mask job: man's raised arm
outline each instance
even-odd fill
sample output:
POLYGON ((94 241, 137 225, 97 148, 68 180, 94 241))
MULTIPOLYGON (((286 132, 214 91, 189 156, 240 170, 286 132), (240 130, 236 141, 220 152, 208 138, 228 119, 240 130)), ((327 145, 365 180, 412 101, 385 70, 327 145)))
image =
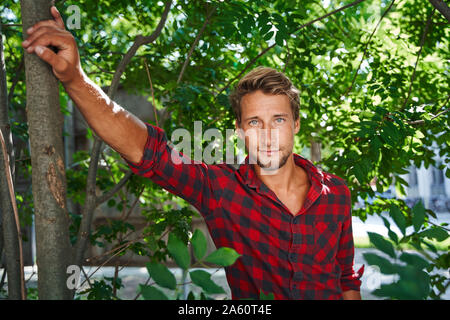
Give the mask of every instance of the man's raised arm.
POLYGON ((43 60, 50 64, 56 77, 61 81, 67 92, 80 111, 92 130, 106 143, 128 160, 137 163, 142 159, 144 147, 148 136, 146 125, 142 121, 110 99, 99 87, 86 76, 81 67, 79 55, 76 42, 71 33, 65 29, 63 20, 56 8, 52 6, 51 10, 54 20, 41 21, 26 31, 28 37, 22 44, 28 53, 35 53, 43 60), (57 54, 47 46, 57 47, 57 54))

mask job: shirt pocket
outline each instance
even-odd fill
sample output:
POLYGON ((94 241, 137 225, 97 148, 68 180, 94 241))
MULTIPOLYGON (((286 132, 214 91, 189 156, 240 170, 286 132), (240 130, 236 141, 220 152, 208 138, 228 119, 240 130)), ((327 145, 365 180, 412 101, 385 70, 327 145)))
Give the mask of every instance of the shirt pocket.
POLYGON ((314 261, 319 264, 327 264, 334 263, 338 248, 339 244, 339 240, 341 231, 341 222, 332 220, 333 221, 319 221, 314 221, 314 261))

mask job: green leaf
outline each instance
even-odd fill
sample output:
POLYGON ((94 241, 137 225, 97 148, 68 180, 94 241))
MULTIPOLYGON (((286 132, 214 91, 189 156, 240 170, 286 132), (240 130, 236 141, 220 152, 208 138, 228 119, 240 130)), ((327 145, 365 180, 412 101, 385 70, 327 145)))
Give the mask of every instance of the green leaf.
POLYGON ((192 237, 191 242, 193 249, 194 255, 199 261, 203 258, 206 253, 207 247, 207 243, 205 235, 199 230, 197 228, 194 233, 192 237))
POLYGON ((398 298, 402 296, 402 292, 398 285, 398 283, 393 283, 391 284, 382 284, 379 289, 377 289, 371 293, 374 295, 380 297, 398 298))
POLYGON ((169 300, 167 296, 160 290, 152 286, 144 285, 140 284, 139 287, 140 287, 140 291, 142 295, 145 300, 169 300))
POLYGON ((433 238, 441 242, 445 240, 449 237, 449 233, 447 231, 440 227, 433 227, 431 228, 426 230, 418 234, 424 237, 433 238))
POLYGON ((169 236, 168 242, 167 244, 167 248, 170 254, 173 258, 178 266, 183 269, 186 270, 189 268, 190 264, 190 255, 187 247, 182 241, 177 238, 175 234, 171 233, 169 236))
POLYGON ((389 213, 390 215, 396 224, 398 228, 399 228, 403 235, 405 235, 406 231, 406 221, 405 217, 400 210, 396 205, 391 205, 389 213))
POLYGON ((435 248, 434 244, 426 242, 427 241, 422 241, 423 244, 429 248, 429 250, 430 250, 435 253, 439 252, 438 251, 436 247, 435 248))
POLYGON ((415 231, 419 231, 421 229, 420 228, 425 220, 425 209, 422 203, 422 201, 420 201, 412 208, 413 218, 412 216, 412 221, 415 231))
POLYGON ((429 263, 425 259, 420 256, 416 254, 412 254, 405 252, 400 256, 400 260, 403 261, 408 264, 416 267, 421 270, 429 266, 429 263))
POLYGON ((202 288, 206 293, 213 294, 225 293, 225 292, 223 288, 219 286, 211 280, 211 274, 203 270, 197 270, 189 272, 189 274, 191 279, 194 284, 202 288))
POLYGON ((158 263, 147 263, 147 268, 150 276, 159 286, 173 290, 177 289, 176 288, 176 279, 174 275, 173 275, 167 267, 162 264, 158 263))
POLYGON ((187 297, 187 300, 196 300, 194 293, 191 291, 190 291, 187 297))
POLYGON ((263 24, 261 27, 260 31, 260 35, 263 36, 268 32, 269 32, 272 27, 272 25, 268 24, 263 24))
POLYGON ((284 38, 281 32, 279 30, 276 34, 275 39, 275 41, 277 45, 282 47, 284 44, 284 38))
POLYGON ((384 217, 382 217, 382 219, 386 228, 388 229, 388 234, 389 238, 397 244, 398 244, 398 239, 399 241, 397 234, 390 229, 390 224, 388 220, 384 217))
POLYGON ((363 172, 362 166, 358 163, 356 163, 353 168, 353 172, 358 181, 362 184, 364 183, 365 177, 365 176, 363 172))
POLYGON ((376 233, 368 232, 369 238, 376 248, 394 258, 396 257, 395 251, 393 246, 390 242, 386 240, 380 235, 376 233))
POLYGON ((389 238, 393 241, 398 245, 399 241, 398 237, 396 233, 389 229, 388 234, 389 238))
POLYGON ((430 288, 430 278, 427 272, 422 271, 414 266, 407 265, 401 268, 398 273, 400 277, 400 279, 398 283, 402 291, 403 299, 425 299, 428 295, 430 288))
POLYGON ((259 299, 262 300, 273 300, 275 299, 274 294, 275 293, 269 293, 266 295, 260 288, 260 294, 259 299))
POLYGON ((237 258, 241 257, 240 256, 234 249, 225 247, 222 247, 215 251, 210 254, 205 260, 205 262, 213 263, 214 264, 225 267, 234 264, 237 258))
POLYGON ((270 40, 273 36, 274 35, 274 31, 270 31, 264 35, 263 39, 266 41, 270 40))
POLYGON ((379 267, 380 268, 380 272, 384 274, 396 274, 397 270, 396 265, 393 265, 389 260, 374 253, 364 253, 363 256, 369 265, 375 265, 379 267))

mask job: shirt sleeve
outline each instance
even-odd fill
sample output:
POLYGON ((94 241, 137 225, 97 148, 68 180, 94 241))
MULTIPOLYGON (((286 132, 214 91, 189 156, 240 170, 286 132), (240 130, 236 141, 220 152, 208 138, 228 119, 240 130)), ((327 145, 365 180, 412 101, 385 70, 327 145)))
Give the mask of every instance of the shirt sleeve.
POLYGON ((143 159, 138 163, 133 163, 122 157, 126 161, 132 172, 140 176, 148 178, 168 191, 184 199, 203 213, 211 211, 213 203, 211 182, 208 176, 208 166, 203 162, 193 161, 169 145, 165 130, 145 122, 148 132, 148 137, 144 149, 143 159))
POLYGON ((350 290, 360 291, 361 282, 360 278, 362 277, 364 270, 364 265, 355 273, 353 268, 354 258, 354 245, 352 229, 351 199, 350 192, 347 186, 343 186, 346 190, 348 194, 348 199, 346 211, 345 220, 342 225, 342 229, 337 256, 337 260, 340 265, 342 270, 340 283, 341 283, 342 292, 350 290))

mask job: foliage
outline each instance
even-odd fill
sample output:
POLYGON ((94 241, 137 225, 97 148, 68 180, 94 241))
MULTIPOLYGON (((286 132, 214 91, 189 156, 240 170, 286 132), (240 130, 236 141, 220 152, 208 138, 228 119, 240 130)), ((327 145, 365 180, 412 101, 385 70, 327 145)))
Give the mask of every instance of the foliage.
MULTIPOLYGON (((177 284, 176 276, 169 269, 166 265, 155 260, 146 264, 149 276, 147 283, 139 285, 139 295, 145 300, 157 300, 182 299, 183 297, 179 287, 188 284, 193 284, 200 289, 200 293, 189 292, 188 299, 211 299, 210 295, 225 293, 224 289, 216 284, 211 278, 212 274, 202 269, 195 269, 201 266, 206 266, 205 263, 212 263, 219 267, 226 267, 232 265, 240 256, 234 249, 222 247, 216 250, 204 258, 207 247, 206 236, 197 228, 187 244, 176 236, 175 233, 170 233, 167 243, 167 247, 170 257, 174 260, 178 267, 188 273, 191 281, 177 284), (188 245, 192 246, 196 263, 192 263, 191 256, 188 245), (147 284, 150 279, 154 281, 151 285, 147 284), (204 253, 199 256, 198 253, 204 253)), ((87 294, 86 298, 90 300, 115 299, 120 299, 115 293, 115 288, 120 289, 122 283, 120 278, 105 277, 104 279, 96 280, 89 289, 80 292, 81 296, 87 294)))
POLYGON ((449 233, 445 226, 432 225, 428 221, 427 211, 421 202, 417 202, 411 209, 407 208, 408 215, 406 219, 397 205, 391 204, 389 210, 389 214, 403 235, 400 239, 391 229, 390 224, 386 218, 382 216, 385 226, 389 231, 388 235, 389 239, 385 239, 377 233, 369 233, 370 242, 383 254, 373 253, 363 253, 365 260, 371 265, 378 266, 381 273, 388 275, 395 275, 397 280, 390 284, 383 284, 373 292, 374 295, 387 298, 400 299, 424 299, 428 298, 438 299, 446 292, 448 285, 448 279, 437 271, 444 271, 450 269, 450 251, 439 252, 429 240, 444 241, 449 238, 449 233), (403 243, 409 243, 416 249, 415 253, 407 252, 399 246, 403 243))
MULTIPOLYGON (((449 253, 438 251, 429 239, 446 240, 449 229, 429 222, 436 214, 421 203, 409 207, 403 199, 408 182, 403 178, 410 166, 439 166, 450 179, 449 150, 449 49, 450 29, 446 20, 428 1, 412 0, 367 0, 306 27, 302 25, 340 7, 343 3, 332 1, 185 1, 175 3, 161 35, 153 44, 141 47, 122 76, 121 86, 129 92, 150 96, 144 60, 150 68, 157 110, 169 114, 160 124, 170 138, 174 129, 183 127, 192 132, 194 119, 202 121, 204 131, 210 128, 227 129, 234 127, 234 117, 226 96, 239 76, 257 65, 270 66, 285 72, 300 90, 301 124, 294 151, 307 156, 311 140, 323 145, 321 166, 324 170, 345 178, 350 189, 353 203, 361 200, 364 205, 353 209, 353 214, 364 221, 369 214, 382 217, 388 230, 389 241, 372 233, 370 240, 380 252, 366 257, 369 263, 379 266, 383 273, 399 275, 396 283, 383 287, 374 293, 385 298, 404 298, 437 299, 448 289, 449 281, 435 272, 449 268, 449 253), (215 9, 192 55, 188 57, 188 53, 208 13, 215 9), (388 198, 381 195, 393 184, 398 197, 388 198), (387 216, 392 219, 401 232, 399 237, 390 227, 387 216), (413 254, 402 249, 403 244, 413 245, 417 252, 413 254), (190 58, 182 78, 178 81, 182 65, 190 58), (437 154, 443 160, 436 163, 437 154)), ((147 179, 133 176, 124 188, 102 205, 121 213, 119 218, 109 219, 92 231, 91 243, 113 249, 112 254, 118 256, 130 252, 149 257, 152 264, 163 263, 169 255, 186 268, 190 265, 187 256, 178 252, 188 243, 193 210, 184 201, 166 192, 147 179), (147 224, 143 230, 137 230, 126 220, 133 205, 138 206, 147 224), (170 245, 163 239, 168 233, 172 236, 170 245), (141 241, 129 240, 137 234, 141 241)), ((158 23, 162 10, 162 2, 146 1, 103 0, 97 1, 56 1, 59 10, 67 18, 69 5, 78 5, 81 13, 81 29, 71 30, 79 46, 83 68, 94 81, 103 87, 108 86, 119 61, 138 34, 149 35, 158 23)), ((11 128, 16 140, 24 142, 16 153, 21 158, 16 164, 17 172, 26 177, 32 176, 27 145, 28 135, 25 113, 26 97, 21 47, 22 33, 20 26, 4 27, 7 80, 11 94, 10 109, 11 128)), ((89 151, 79 151, 74 155, 72 167, 67 169, 68 199, 80 206, 84 205, 89 151)), ((106 192, 124 176, 127 168, 117 153, 106 149, 97 174, 98 192, 106 192)), ((20 24, 20 4, 18 0, 10 0, 0 4, 0 18, 3 25, 20 24)), ((33 212, 30 189, 17 195, 22 224, 31 224, 33 212)), ((110 297, 117 283, 104 280, 90 297, 110 297)), ((71 241, 75 242, 81 216, 72 211, 71 241)), ((192 278, 206 286, 208 275, 196 272, 192 278)), ((61 89, 61 108, 67 114, 68 95, 61 89)), ((194 246, 194 257, 200 261, 205 253, 194 246)), ((142 294, 154 296, 157 289, 144 288, 142 294)), ((202 242, 201 235, 194 233, 191 242, 202 242)), ((230 258, 230 253, 223 249, 221 253, 230 258)))

